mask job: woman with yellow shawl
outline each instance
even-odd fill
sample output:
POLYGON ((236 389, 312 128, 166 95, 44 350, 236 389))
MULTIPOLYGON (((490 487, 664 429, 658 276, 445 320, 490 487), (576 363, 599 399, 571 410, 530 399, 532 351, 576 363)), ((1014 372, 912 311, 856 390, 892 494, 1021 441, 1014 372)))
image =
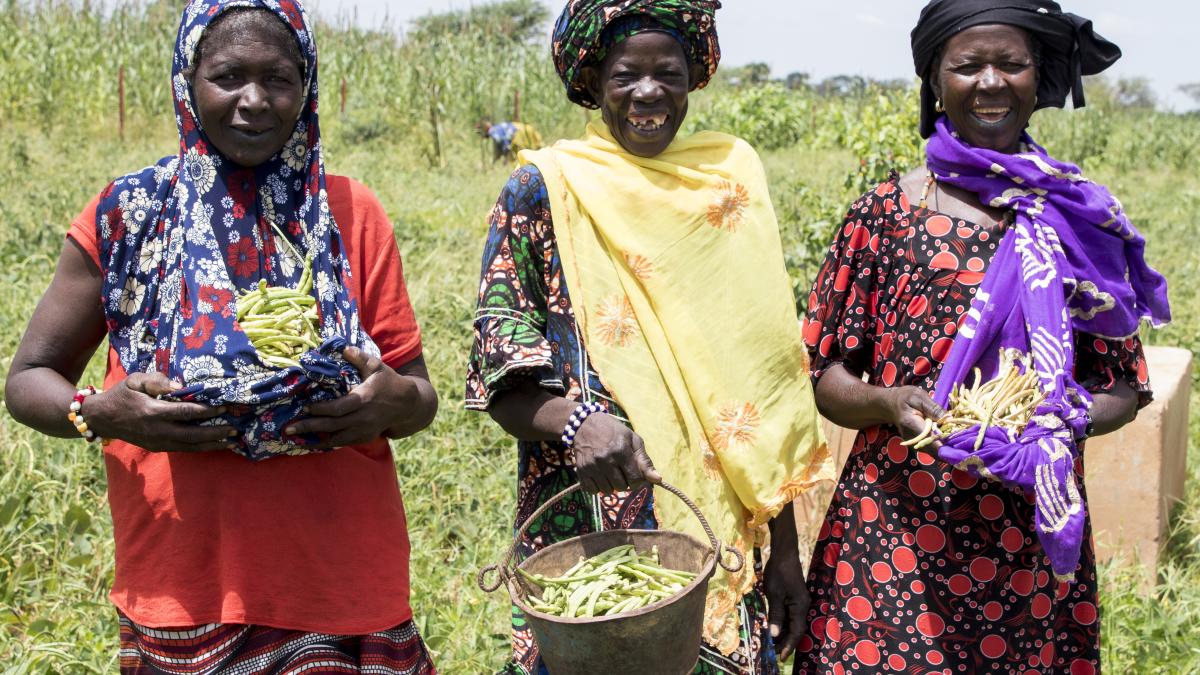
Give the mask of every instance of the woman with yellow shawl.
MULTIPOLYGON (((779 673, 778 657, 788 658, 801 636, 808 602, 799 560, 791 500, 832 475, 807 377, 804 351, 764 172, 755 152, 739 138, 707 132, 676 139, 687 110, 688 93, 711 79, 720 56, 713 18, 721 3, 712 0, 572 0, 555 26, 553 58, 572 102, 602 111, 603 123, 590 124, 584 138, 521 154, 523 166, 512 175, 491 215, 467 386, 467 407, 485 411, 519 441, 517 523, 577 480, 589 494, 573 493, 534 522, 518 546, 522 555, 587 532, 618 528, 660 528, 700 535, 700 527, 681 502, 669 496, 657 500, 650 485, 666 478, 698 502, 721 541, 742 551, 749 562, 739 573, 718 572, 709 585, 704 640, 695 673, 779 673), (763 567, 758 551, 769 538, 772 553, 763 567)), ((524 618, 514 611, 513 657, 505 673, 545 673, 524 618)))

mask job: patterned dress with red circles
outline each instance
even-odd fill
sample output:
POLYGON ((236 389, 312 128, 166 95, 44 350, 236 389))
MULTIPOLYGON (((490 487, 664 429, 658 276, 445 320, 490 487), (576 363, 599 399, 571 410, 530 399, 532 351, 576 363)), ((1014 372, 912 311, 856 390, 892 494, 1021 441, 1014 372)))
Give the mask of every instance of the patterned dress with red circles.
MULTIPOLYGON (((797 655, 795 673, 1065 673, 1081 675, 1099 672, 1099 630, 1095 563, 1089 525, 1075 584, 1056 583, 1034 532, 1032 502, 1019 492, 956 470, 931 455, 902 447, 894 426, 866 428, 857 436, 816 542, 809 577, 812 600, 809 629, 797 655)), ((827 368, 839 363, 876 386, 919 386, 931 392, 956 332, 1003 234, 1003 223, 983 227, 911 205, 893 177, 854 203, 820 270, 809 298, 805 332, 815 383, 827 368)), ((1141 344, 1137 337, 1116 341, 1076 335, 1076 377, 1091 392, 1107 391, 1121 378, 1137 391, 1143 406, 1151 397, 1141 344)), ((1075 468, 1081 481, 1082 461, 1075 468)))

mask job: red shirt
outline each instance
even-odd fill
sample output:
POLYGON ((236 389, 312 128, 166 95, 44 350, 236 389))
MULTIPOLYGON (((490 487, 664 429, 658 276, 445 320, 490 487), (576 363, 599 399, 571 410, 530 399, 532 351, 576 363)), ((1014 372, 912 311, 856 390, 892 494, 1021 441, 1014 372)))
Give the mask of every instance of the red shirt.
MULTIPOLYGON (((153 453, 117 440, 104 450, 115 539, 116 569, 110 600, 134 622, 151 627, 177 627, 216 623, 254 624, 294 630, 340 634, 364 634, 390 628, 409 620, 409 548, 404 511, 390 447, 382 437, 369 444, 342 448, 326 453, 251 462, 231 452, 153 453)), ((392 227, 376 197, 364 185, 342 176, 327 176, 327 194, 353 273, 350 291, 358 299, 362 322, 391 367, 400 367, 421 354, 420 335, 406 291, 392 227)), ((98 263, 95 214, 98 197, 84 209, 67 233, 98 263)), ((105 389, 124 379, 125 372, 110 347, 105 389)))

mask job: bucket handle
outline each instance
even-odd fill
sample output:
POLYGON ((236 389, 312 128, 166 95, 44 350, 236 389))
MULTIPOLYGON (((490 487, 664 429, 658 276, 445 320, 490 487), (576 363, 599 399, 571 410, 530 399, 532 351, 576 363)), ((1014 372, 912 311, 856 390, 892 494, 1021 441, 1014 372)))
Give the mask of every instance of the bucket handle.
MULTIPOLYGON (((520 527, 502 563, 488 565, 478 572, 476 579, 478 587, 485 592, 493 592, 510 580, 513 574, 510 567, 520 541, 530 525, 553 505, 569 494, 581 488, 580 483, 575 483, 562 491, 540 506, 520 527), (493 572, 496 576, 494 582, 489 582, 486 577, 493 572)), ((687 505, 699 521, 709 541, 718 564, 728 572, 735 573, 741 570, 745 563, 744 555, 736 548, 722 545, 716 537, 707 521, 695 503, 680 490, 665 482, 656 484, 676 496, 687 505), (731 553, 735 559, 733 564, 726 564, 721 551, 731 553)))

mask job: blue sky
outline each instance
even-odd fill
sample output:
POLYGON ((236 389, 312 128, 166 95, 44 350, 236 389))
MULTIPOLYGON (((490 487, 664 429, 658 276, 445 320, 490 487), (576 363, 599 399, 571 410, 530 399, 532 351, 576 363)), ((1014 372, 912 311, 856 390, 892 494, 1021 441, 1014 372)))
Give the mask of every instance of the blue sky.
MULTIPOLYGON (((716 15, 726 64, 739 65, 755 61, 768 62, 777 76, 793 71, 807 71, 815 80, 838 74, 857 74, 877 78, 903 78, 913 76, 907 37, 925 0, 844 0, 834 3, 820 3, 809 0, 724 0, 725 7, 716 15)), ((1150 78, 1161 102, 1176 110, 1196 108, 1195 102, 1177 91, 1178 84, 1200 81, 1200 71, 1186 55, 1195 53, 1196 30, 1200 25, 1200 3, 1195 0, 1059 0, 1065 9, 1092 19, 1098 32, 1121 46, 1125 57, 1108 72, 1117 77, 1142 76, 1150 78)), ((468 8, 478 0, 310 0, 305 4, 327 19, 353 15, 361 25, 379 25, 385 17, 401 27, 413 18, 434 11, 468 8)), ((557 13, 562 0, 542 0, 557 13)))

